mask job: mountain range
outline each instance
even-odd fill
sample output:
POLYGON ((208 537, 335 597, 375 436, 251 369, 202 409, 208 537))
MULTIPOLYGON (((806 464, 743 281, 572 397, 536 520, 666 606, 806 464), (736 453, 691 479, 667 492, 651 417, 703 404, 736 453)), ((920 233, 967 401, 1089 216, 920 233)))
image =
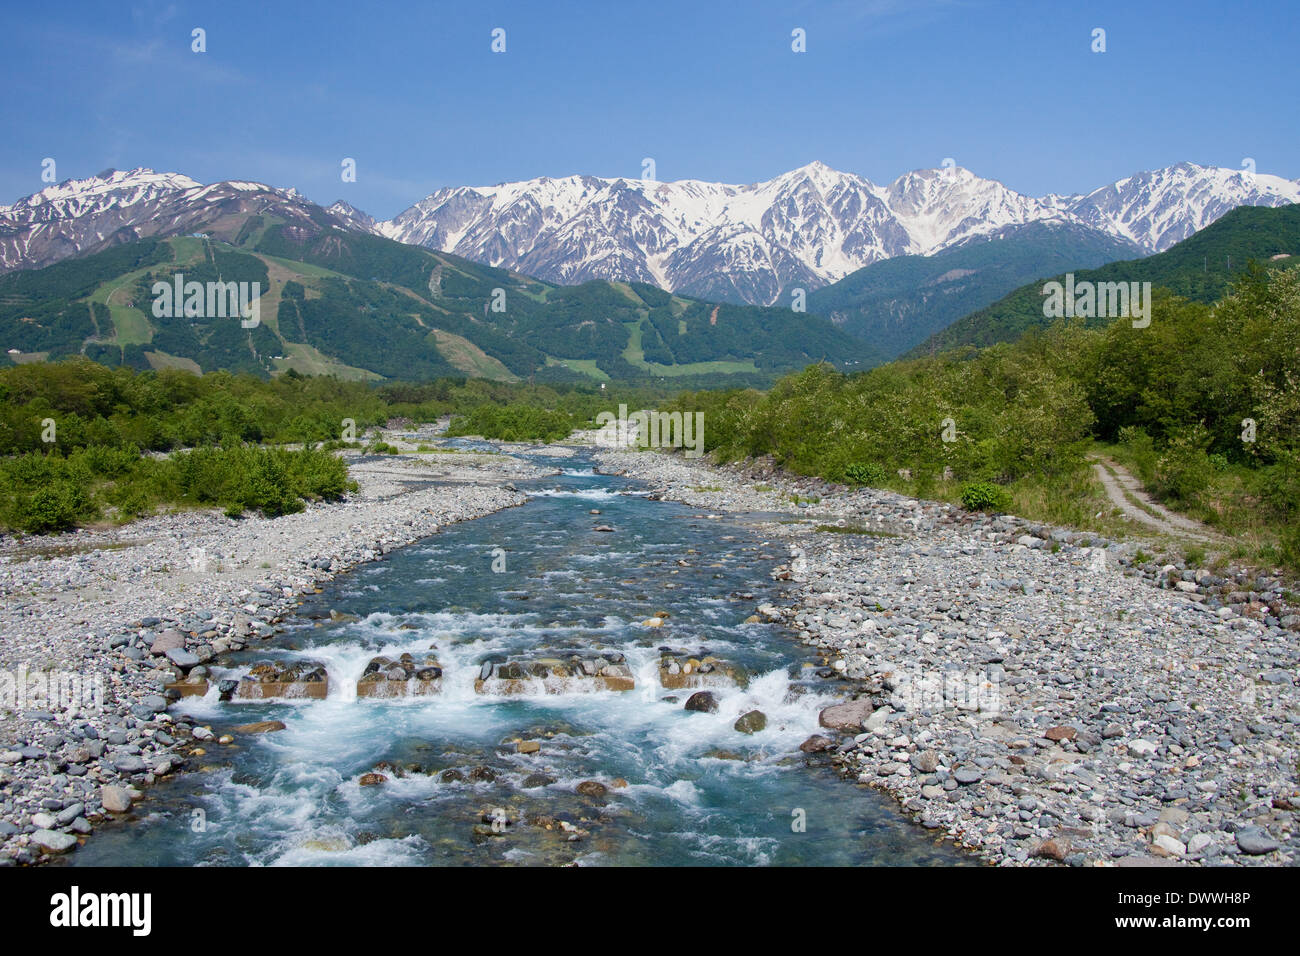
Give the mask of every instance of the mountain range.
POLYGON ((581 176, 439 190, 392 219, 372 224, 379 234, 562 283, 598 279, 635 279, 676 291, 718 300, 773 304, 794 288, 818 289, 872 263, 902 255, 926 255, 1014 225, 1041 222, 1074 223, 1132 243, 1144 254, 1164 250, 1239 205, 1279 205, 1300 201, 1300 181, 1187 163, 1135 175, 1081 195, 1032 198, 957 166, 912 171, 883 186, 815 162, 767 181, 743 186, 689 180, 674 182, 581 176))
POLYGON ((487 187, 458 186, 438 190, 390 220, 378 221, 341 200, 322 210, 294 190, 236 181, 203 185, 181 174, 110 170, 89 179, 66 181, 0 209, 0 271, 37 267, 137 238, 178 236, 200 231, 225 237, 247 215, 267 215, 382 236, 563 285, 599 280, 643 282, 672 292, 716 301, 789 305, 796 289, 817 290, 871 264, 901 256, 926 256, 982 237, 995 238, 1013 227, 1034 223, 1071 224, 1131 245, 1142 255, 1164 250, 1241 205, 1279 206, 1300 201, 1300 182, 1265 174, 1185 163, 1137 174, 1080 195, 1029 197, 956 166, 912 171, 883 186, 815 162, 767 181, 746 185, 583 176, 548 177, 487 187))

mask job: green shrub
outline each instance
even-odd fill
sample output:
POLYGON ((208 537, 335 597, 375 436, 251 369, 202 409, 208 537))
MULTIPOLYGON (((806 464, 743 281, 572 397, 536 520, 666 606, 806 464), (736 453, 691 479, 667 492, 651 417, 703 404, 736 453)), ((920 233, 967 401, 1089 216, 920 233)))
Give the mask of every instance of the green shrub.
POLYGON ((83 489, 70 481, 58 480, 37 489, 28 494, 19 495, 15 507, 14 524, 22 530, 37 533, 46 533, 66 530, 75 526, 79 519, 89 516, 91 509, 89 500, 83 489))
POLYGON ((1158 456, 1153 439, 1143 428, 1135 426, 1124 426, 1118 432, 1118 442, 1124 447, 1133 463, 1135 471, 1144 484, 1153 484, 1158 456))
POLYGON ((961 500, 964 507, 971 511, 988 511, 993 512, 1004 511, 1010 506, 1010 495, 1004 488, 994 483, 986 481, 980 481, 968 484, 962 489, 961 500))
POLYGON ((446 433, 450 436, 480 435, 485 438, 507 441, 558 441, 567 437, 575 426, 574 418, 567 413, 518 404, 502 405, 482 405, 463 416, 455 417, 446 433))
POLYGON ((887 473, 883 467, 874 463, 854 463, 845 468, 845 476, 850 483, 878 487, 884 484, 888 478, 887 473))
POLYGON ((1174 436, 1156 463, 1154 487, 1161 496, 1180 504, 1193 504, 1199 501, 1214 480, 1215 468, 1206 452, 1211 437, 1204 427, 1198 425, 1181 431, 1174 436))

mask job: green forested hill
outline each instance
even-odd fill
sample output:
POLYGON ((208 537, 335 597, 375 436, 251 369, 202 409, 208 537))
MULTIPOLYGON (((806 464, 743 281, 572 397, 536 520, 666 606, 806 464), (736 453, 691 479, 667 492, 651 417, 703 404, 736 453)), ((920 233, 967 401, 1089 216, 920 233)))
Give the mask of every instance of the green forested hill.
POLYGON ((966 314, 990 304, 1027 281, 1057 273, 1058 269, 1095 267, 1137 254, 1137 246, 1080 225, 1060 223, 1032 223, 1001 230, 990 237, 979 237, 928 256, 904 256, 877 262, 809 295, 809 311, 832 319, 838 327, 870 343, 890 359, 923 341, 966 314))
POLYGON ((567 381, 669 381, 695 386, 721 381, 759 385, 782 373, 825 358, 846 367, 877 364, 877 353, 821 318, 783 308, 714 305, 639 284, 594 282, 567 288, 375 236, 342 231, 323 223, 289 224, 250 215, 231 243, 202 236, 142 240, 39 270, 0 276, 0 345, 13 363, 83 354, 105 364, 239 371, 265 376, 289 369, 361 379, 423 379, 460 374, 504 380, 567 381), (238 320, 222 316, 155 316, 153 287, 179 273, 188 281, 259 282, 261 325, 246 330, 238 320))
MULTIPOLYGON (((1242 206, 1164 252, 1142 259, 1114 262, 1096 269, 1075 270, 1075 282, 1151 282, 1154 288, 1164 287, 1184 298, 1207 303, 1215 301, 1244 273, 1250 261, 1291 267, 1300 263, 1300 204, 1275 208, 1242 206)), ((1030 329, 1046 327, 1052 321, 1043 315, 1043 280, 1022 286, 989 306, 965 316, 908 352, 913 357, 967 345, 983 346, 1015 340, 1030 329)), ((1063 282, 1063 274, 1053 277, 1063 282)))

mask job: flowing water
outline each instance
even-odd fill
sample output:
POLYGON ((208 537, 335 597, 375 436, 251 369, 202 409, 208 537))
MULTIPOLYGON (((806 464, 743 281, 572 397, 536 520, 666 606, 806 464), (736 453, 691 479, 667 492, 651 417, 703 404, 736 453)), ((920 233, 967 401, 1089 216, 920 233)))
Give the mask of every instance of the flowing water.
MULTIPOLYGON (((703 517, 688 507, 645 499, 643 486, 629 479, 595 475, 584 459, 534 459, 564 473, 521 486, 533 496, 526 505, 455 526, 332 582, 306 603, 287 631, 246 657, 308 658, 327 664, 329 698, 317 701, 220 703, 215 692, 177 704, 219 733, 250 721, 281 720, 287 729, 258 736, 238 735, 235 747, 209 743, 203 768, 152 788, 130 823, 105 825, 70 862, 75 865, 476 864, 837 865, 955 863, 959 855, 901 816, 886 798, 842 780, 828 765, 800 754, 797 745, 818 730, 818 712, 834 700, 835 684, 816 676, 818 661, 787 632, 770 624, 743 624, 758 604, 781 598, 769 570, 785 557, 781 542, 765 540, 755 520, 703 517), (496 695, 475 692, 483 660, 576 654, 623 655, 637 682, 634 690, 496 695), (717 713, 686 712, 682 704, 693 690, 664 691, 658 681, 661 647, 717 657, 746 669, 747 686, 716 687, 717 713), (357 698, 356 682, 373 656, 435 653, 443 671, 441 693, 391 700, 357 698), (755 708, 767 716, 766 728, 750 736, 733 729, 738 716, 755 708), (594 779, 608 792, 575 793, 576 785, 594 779), (377 769, 387 781, 362 787, 361 776, 377 769), (670 615, 657 630, 641 623, 663 610, 670 615), (518 740, 537 741, 537 752, 519 753, 518 740), (330 609, 357 619, 330 621, 330 609)), ((247 670, 248 660, 229 663, 231 676, 247 670)))

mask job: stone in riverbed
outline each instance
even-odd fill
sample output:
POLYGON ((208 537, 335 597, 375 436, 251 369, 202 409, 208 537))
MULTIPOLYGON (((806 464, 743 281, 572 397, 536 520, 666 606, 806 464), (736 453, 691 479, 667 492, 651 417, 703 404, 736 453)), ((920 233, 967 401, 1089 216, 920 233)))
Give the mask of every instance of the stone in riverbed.
POLYGON ((758 710, 751 710, 737 719, 733 726, 735 730, 745 734, 753 734, 764 730, 768 722, 765 714, 758 710))
POLYGON ((140 757, 132 755, 124 755, 116 758, 113 762, 113 766, 118 772, 126 774, 131 774, 143 772, 146 768, 144 762, 140 757))
POLYGON ((372 786, 379 785, 387 781, 388 777, 379 773, 371 772, 362 775, 358 781, 360 786, 372 786))
POLYGON ((1152 851, 1158 855, 1173 857, 1181 857, 1186 854, 1187 848, 1180 840, 1166 833, 1161 833, 1156 835, 1152 842, 1152 851))
POLYGON ((874 712, 874 705, 870 699, 862 698, 825 708, 820 714, 819 724, 824 727, 844 733, 859 733, 863 731, 864 725, 874 712))
POLYGON ((959 785, 970 785, 979 782, 982 778, 982 773, 978 770, 972 767, 966 766, 954 770, 953 777, 959 785))
POLYGON ((183 648, 172 648, 167 651, 165 655, 170 662, 184 670, 188 670, 199 665, 200 661, 197 655, 183 648))
POLYGON ((497 695, 538 695, 607 690, 620 692, 635 689, 635 678, 621 655, 608 654, 604 657, 584 659, 576 655, 566 660, 549 657, 539 657, 528 660, 486 661, 475 684, 475 693, 497 695))
POLYGON ((232 732, 244 734, 260 734, 280 731, 286 729, 286 725, 282 722, 277 720, 271 720, 267 721, 260 721, 238 726, 232 728, 232 732))
POLYGON ((813 735, 806 740, 801 744, 799 749, 805 753, 819 753, 828 750, 835 746, 834 742, 831 739, 821 735, 813 735))
POLYGON ((1077 730, 1073 727, 1065 725, 1050 727, 1044 733, 1045 738, 1056 742, 1074 740, 1077 736, 1077 730))
POLYGON ((1273 852, 1279 848, 1278 842, 1272 838, 1266 830, 1258 826, 1250 826, 1239 829, 1236 833, 1236 842, 1241 851, 1249 855, 1262 855, 1273 852))
POLYGON ((1063 862, 1069 854, 1072 846, 1069 838, 1063 836, 1052 839, 1044 840, 1036 846, 1033 852, 1034 856, 1063 862))
POLYGON ((38 845, 48 853, 57 854, 65 853, 77 846, 77 840, 75 836, 46 829, 41 829, 34 832, 31 836, 32 841, 38 845))
POLYGON ((157 657, 165 655, 171 650, 185 648, 185 637, 179 630, 169 629, 161 632, 154 639, 150 647, 150 653, 157 657))
POLYGON ((604 797, 608 792, 608 788, 603 784, 594 780, 587 780, 578 784, 575 791, 585 796, 597 798, 604 797))
POLYGON ((106 785, 101 788, 100 801, 105 810, 115 813, 124 813, 130 810, 131 802, 129 791, 122 787, 113 785, 106 785))
POLYGON ((932 773, 938 768, 940 761, 939 756, 934 750, 927 750, 914 755, 910 761, 913 767, 919 771, 927 774, 932 773))
POLYGON ((712 713, 716 713, 718 709, 718 703, 714 694, 709 691, 697 691, 690 696, 685 703, 684 707, 685 711, 712 713))

